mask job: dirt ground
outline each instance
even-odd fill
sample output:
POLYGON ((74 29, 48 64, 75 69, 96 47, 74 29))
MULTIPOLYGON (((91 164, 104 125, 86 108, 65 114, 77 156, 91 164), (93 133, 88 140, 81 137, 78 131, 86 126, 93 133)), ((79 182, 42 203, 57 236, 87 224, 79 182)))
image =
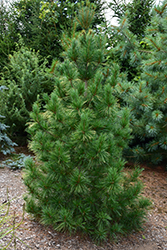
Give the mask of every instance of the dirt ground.
MULTIPOLYGON (((99 246, 95 244, 88 238, 77 235, 70 236, 69 234, 55 232, 52 228, 44 226, 35 221, 26 213, 22 224, 18 230, 16 235, 19 239, 16 240, 16 250, 33 249, 48 250, 57 249, 68 250, 66 249, 77 250, 118 250, 159 250, 157 249, 167 250, 167 172, 163 166, 159 166, 155 168, 142 165, 144 169, 140 178, 143 182, 145 187, 143 192, 144 196, 149 197, 153 203, 152 209, 148 212, 147 221, 144 226, 144 230, 140 232, 134 232, 130 235, 125 237, 120 237, 114 242, 107 241, 102 245, 99 246)), ((6 201, 6 191, 8 187, 9 198, 17 197, 11 201, 10 213, 12 214, 15 210, 16 216, 16 223, 22 220, 22 212, 24 201, 22 197, 26 190, 22 178, 22 174, 20 170, 13 171, 6 167, 0 169, 0 205, 6 201)), ((8 236, 0 240, 0 244, 7 244, 8 236)), ((27 154, 27 151, 23 148, 17 150, 17 154, 21 152, 27 154)), ((14 243, 11 243, 7 249, 14 249, 14 243)), ((0 217, 4 216, 0 213, 0 217)), ((0 159, 2 162, 2 155, 0 159)))

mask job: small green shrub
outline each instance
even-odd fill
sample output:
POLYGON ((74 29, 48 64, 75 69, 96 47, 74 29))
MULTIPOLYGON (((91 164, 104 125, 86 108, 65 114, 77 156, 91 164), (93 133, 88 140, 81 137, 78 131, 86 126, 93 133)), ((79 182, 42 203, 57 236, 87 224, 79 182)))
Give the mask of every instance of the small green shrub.
POLYGON ((20 143, 19 138, 24 142, 23 138, 26 137, 26 131, 25 133, 26 124, 29 120, 29 112, 32 111, 32 107, 33 103, 37 100, 37 96, 40 96, 44 93, 50 93, 53 89, 54 84, 53 81, 53 75, 48 72, 47 65, 47 60, 42 62, 38 54, 34 51, 30 49, 26 48, 22 45, 18 45, 17 51, 14 52, 13 55, 9 55, 10 59, 8 66, 4 68, 0 84, 7 87, 1 96, 0 106, 2 110, 2 115, 5 115, 4 122, 9 126, 8 130, 13 140, 20 143))
POLYGON ((28 156, 22 153, 18 154, 12 154, 8 159, 3 161, 0 163, 0 167, 4 167, 5 166, 13 170, 21 169, 24 168, 24 163, 26 159, 30 157, 28 154, 28 156))

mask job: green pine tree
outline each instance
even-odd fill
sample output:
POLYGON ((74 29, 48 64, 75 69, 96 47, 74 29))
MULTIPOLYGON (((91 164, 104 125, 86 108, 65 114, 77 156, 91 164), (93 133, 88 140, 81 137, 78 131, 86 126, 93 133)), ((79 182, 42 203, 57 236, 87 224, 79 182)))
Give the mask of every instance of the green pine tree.
POLYGON ((131 89, 130 94, 131 98, 128 98, 128 102, 133 110, 132 112, 134 121, 133 128, 136 140, 141 142, 138 149, 134 151, 137 155, 144 154, 150 161, 154 163, 158 163, 164 159, 166 159, 167 141, 167 71, 167 25, 167 1, 165 0, 162 5, 155 8, 153 13, 154 15, 149 26, 146 31, 146 36, 145 41, 149 46, 151 50, 149 54, 146 59, 142 63, 142 72, 141 77, 138 83, 131 89))
POLYGON ((108 4, 111 9, 113 13, 113 17, 116 17, 118 21, 117 27, 111 26, 111 25, 107 28, 108 42, 110 47, 116 47, 115 53, 113 53, 112 57, 114 56, 116 60, 120 66, 121 72, 127 72, 127 76, 129 81, 131 81, 139 76, 141 72, 136 59, 133 64, 131 61, 132 51, 134 51, 133 58, 137 59, 138 57, 135 48, 138 47, 141 49, 146 46, 147 47, 143 40, 145 36, 145 32, 146 28, 149 24, 152 16, 152 9, 154 5, 155 0, 135 0, 127 1, 111 0, 109 4, 108 4), (125 39, 127 41, 125 44, 125 39))
POLYGON ((113 13, 113 17, 115 17, 119 20, 123 18, 121 17, 124 17, 127 12, 128 14, 129 26, 129 30, 134 34, 137 35, 138 39, 143 39, 143 38, 145 35, 145 30, 150 21, 152 15, 151 11, 153 6, 155 2, 155 0, 135 0, 127 1, 111 0, 108 4, 109 8, 111 9, 113 13))
POLYGON ((72 232, 81 231, 98 240, 104 240, 108 237, 112 237, 116 233, 125 233, 140 228, 145 218, 146 210, 151 203, 141 196, 142 184, 138 179, 141 170, 137 169, 127 175, 123 170, 125 162, 122 157, 122 151, 130 139, 129 118, 129 112, 127 108, 121 109, 113 93, 113 81, 118 79, 113 75, 109 74, 109 70, 105 64, 107 56, 105 34, 97 34, 90 29, 93 19, 94 11, 87 2, 87 6, 83 6, 79 9, 72 37, 65 35, 62 39, 64 50, 64 62, 55 64, 54 74, 56 75, 55 90, 50 95, 45 95, 45 106, 42 112, 40 101, 35 103, 31 115, 32 120, 29 124, 29 130, 32 139, 29 145, 36 156, 36 160, 28 159, 25 164, 24 177, 24 182, 27 187, 28 192, 25 198, 27 211, 33 215, 46 225, 53 225, 55 230, 72 232), (82 29, 81 33, 74 31, 77 25, 82 29))
POLYGON ((126 82, 122 83, 115 88, 123 103, 129 106, 131 110, 131 122, 134 138, 131 144, 130 151, 125 153, 131 155, 132 159, 148 160, 152 163, 158 163, 165 159, 166 159, 167 141, 167 90, 166 86, 167 80, 167 61, 166 57, 167 51, 167 0, 163 1, 161 6, 154 7, 152 14, 153 16, 146 30, 144 40, 145 48, 141 49, 136 39, 124 24, 120 30, 124 36, 124 40, 121 45, 116 48, 121 51, 122 57, 126 57, 127 53, 131 59, 130 64, 140 68, 141 76, 134 81, 128 84, 126 82))

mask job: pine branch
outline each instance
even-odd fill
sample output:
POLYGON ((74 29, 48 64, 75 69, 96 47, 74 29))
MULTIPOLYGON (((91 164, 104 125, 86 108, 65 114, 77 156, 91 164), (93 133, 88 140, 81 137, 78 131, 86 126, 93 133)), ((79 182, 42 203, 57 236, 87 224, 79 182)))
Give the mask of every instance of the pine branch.
POLYGON ((138 51, 142 53, 146 53, 151 54, 153 53, 153 51, 141 50, 139 49, 138 51))

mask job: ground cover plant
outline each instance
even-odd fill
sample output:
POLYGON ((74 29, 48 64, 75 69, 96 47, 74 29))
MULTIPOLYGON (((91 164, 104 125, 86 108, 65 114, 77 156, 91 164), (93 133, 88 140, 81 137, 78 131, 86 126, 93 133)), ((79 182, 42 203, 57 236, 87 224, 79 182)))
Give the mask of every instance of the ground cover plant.
POLYGON ((7 167, 13 170, 19 170, 17 169, 21 170, 23 167, 24 169, 24 163, 28 156, 29 158, 30 156, 31 155, 26 155, 23 153, 18 153, 20 154, 12 153, 14 154, 10 154, 10 156, 6 159, 2 161, 1 161, 0 165, 0 169, 2 166, 2 168, 6 166, 7 167))
POLYGON ((114 95, 112 87, 118 79, 113 77, 115 68, 110 65, 113 69, 113 75, 108 74, 109 69, 105 64, 108 53, 106 47, 106 41, 103 33, 96 34, 91 28, 94 12, 93 6, 87 1, 87 5, 80 6, 74 25, 73 33, 70 38, 66 33, 62 39, 64 62, 55 62, 54 68, 55 80, 55 88, 51 95, 45 95, 43 99, 37 101, 33 106, 28 130, 31 135, 29 146, 35 155, 35 161, 30 158, 25 161, 24 180, 28 192, 25 198, 27 211, 46 225, 52 225, 55 230, 73 232, 80 231, 87 234, 100 241, 119 233, 127 233, 135 229, 140 229, 145 218, 146 212, 150 204, 149 200, 141 196, 142 184, 138 178, 142 170, 137 168, 128 175, 123 170, 125 163, 122 157, 122 150, 126 147, 130 139, 129 118, 129 108, 121 108, 114 95), (76 31, 79 26, 80 32, 76 31))

